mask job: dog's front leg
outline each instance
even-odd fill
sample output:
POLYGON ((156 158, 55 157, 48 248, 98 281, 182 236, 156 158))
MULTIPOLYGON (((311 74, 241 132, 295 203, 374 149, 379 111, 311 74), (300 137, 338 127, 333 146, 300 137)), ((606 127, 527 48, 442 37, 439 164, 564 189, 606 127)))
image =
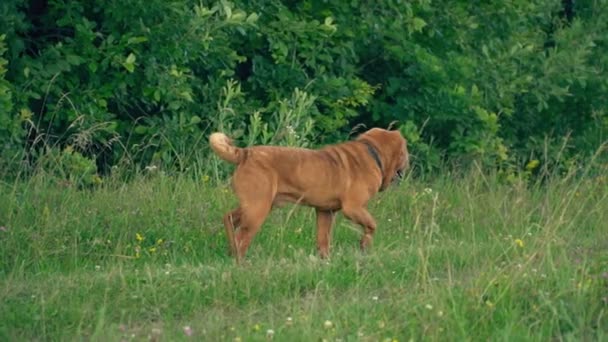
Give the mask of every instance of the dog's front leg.
POLYGON ((352 221, 362 226, 364 230, 363 235, 360 241, 360 246, 362 250, 365 250, 371 245, 376 228, 376 222, 366 208, 362 206, 343 206, 343 212, 346 217, 352 221))
POLYGON ((318 209, 316 209, 317 217, 317 244, 318 250, 320 257, 324 259, 329 257, 329 250, 331 239, 331 231, 335 215, 334 212, 318 209))

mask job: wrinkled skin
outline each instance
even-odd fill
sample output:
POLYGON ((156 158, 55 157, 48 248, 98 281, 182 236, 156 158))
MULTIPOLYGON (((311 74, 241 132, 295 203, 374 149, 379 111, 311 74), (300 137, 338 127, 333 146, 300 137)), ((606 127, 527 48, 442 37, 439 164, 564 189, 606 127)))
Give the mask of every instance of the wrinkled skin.
POLYGON ((314 207, 317 214, 317 245, 320 256, 324 258, 329 257, 330 235, 336 212, 341 210, 347 218, 363 227, 363 234, 359 246, 364 250, 371 244, 376 228, 376 222, 367 209, 368 201, 379 191, 383 191, 403 176, 404 171, 409 167, 409 159, 406 141, 399 132, 375 128, 360 135, 356 140, 328 146, 318 150, 272 146, 257 146, 246 148, 239 148, 233 145, 229 138, 220 133, 215 133, 210 137, 211 147, 222 159, 238 164, 232 178, 233 188, 239 200, 239 206, 224 216, 224 223, 233 255, 239 260, 243 258, 253 238, 260 228, 273 206, 288 202, 314 207), (375 158, 369 150, 375 151, 375 158))

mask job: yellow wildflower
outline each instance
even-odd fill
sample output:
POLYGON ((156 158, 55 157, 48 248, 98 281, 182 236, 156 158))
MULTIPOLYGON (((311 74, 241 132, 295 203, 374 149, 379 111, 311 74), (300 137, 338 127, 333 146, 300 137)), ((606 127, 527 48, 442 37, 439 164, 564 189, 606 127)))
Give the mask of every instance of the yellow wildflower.
POLYGON ((103 183, 103 181, 101 177, 99 175, 95 174, 96 175, 93 175, 91 180, 92 184, 97 185, 99 185, 103 183))
POLYGON ((136 240, 141 242, 142 240, 143 242, 144 238, 140 233, 136 233, 136 240))
POLYGON ((32 118, 33 114, 31 110, 27 108, 22 108, 20 111, 20 117, 22 121, 24 121, 28 120, 32 118))
POLYGON ((540 162, 536 159, 529 161, 526 166, 526 169, 530 171, 533 170, 539 166, 540 162))
POLYGON ((514 241, 516 245, 520 247, 521 248, 525 247, 524 246, 524 242, 520 239, 515 239, 514 241))

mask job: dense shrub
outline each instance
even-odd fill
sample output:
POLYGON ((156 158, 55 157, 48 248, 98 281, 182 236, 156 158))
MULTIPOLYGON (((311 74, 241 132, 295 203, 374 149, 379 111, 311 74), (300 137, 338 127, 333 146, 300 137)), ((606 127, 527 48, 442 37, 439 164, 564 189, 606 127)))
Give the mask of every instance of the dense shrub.
POLYGON ((591 154, 605 140, 608 129, 608 72, 608 2, 550 0, 498 2, 411 1, 349 2, 289 1, 111 1, 106 3, 59 0, 6 0, 0 6, 0 128, 2 176, 25 165, 36 166, 41 151, 64 151, 96 161, 100 173, 122 163, 140 168, 151 164, 183 170, 207 158, 206 133, 221 129, 247 144, 266 143, 304 146, 344 140, 357 124, 386 127, 395 120, 408 138, 419 170, 433 170, 447 159, 465 163, 475 159, 490 167, 509 167, 544 155, 569 160, 591 154))

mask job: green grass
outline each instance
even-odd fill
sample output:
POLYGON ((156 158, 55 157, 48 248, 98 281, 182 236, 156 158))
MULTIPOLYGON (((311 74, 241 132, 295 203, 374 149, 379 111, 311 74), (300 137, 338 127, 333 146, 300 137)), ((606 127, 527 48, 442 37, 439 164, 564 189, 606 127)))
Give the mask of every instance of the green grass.
POLYGON ((236 204, 228 188, 181 176, 142 176, 128 183, 109 180, 97 190, 79 190, 40 176, 29 181, 0 185, 0 254, 0 340, 151 340, 263 341, 271 328, 277 341, 339 341, 428 340, 533 340, 607 340, 608 336, 608 188, 606 178, 556 179, 538 186, 524 183, 502 184, 493 177, 476 173, 462 177, 446 177, 427 182, 409 180, 375 197, 369 208, 379 224, 372 251, 363 255, 358 249, 359 229, 339 216, 334 229, 331 261, 325 262, 315 256, 314 210, 287 206, 273 212, 252 244, 245 265, 237 266, 228 255, 221 216, 236 204), (192 330, 190 338, 183 330, 186 326, 192 330))

